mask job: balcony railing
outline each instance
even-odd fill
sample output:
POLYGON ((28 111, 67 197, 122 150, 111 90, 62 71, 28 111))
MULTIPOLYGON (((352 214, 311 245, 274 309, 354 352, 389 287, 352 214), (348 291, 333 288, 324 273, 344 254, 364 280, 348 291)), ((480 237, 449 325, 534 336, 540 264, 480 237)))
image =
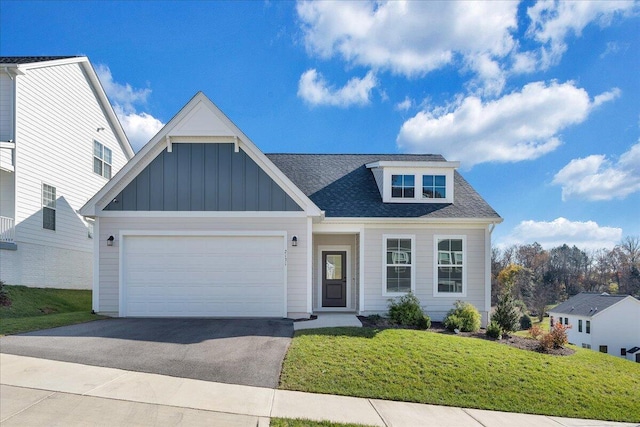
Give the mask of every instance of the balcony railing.
POLYGON ((0 242, 14 243, 15 234, 14 219, 12 218, 0 216, 0 242))

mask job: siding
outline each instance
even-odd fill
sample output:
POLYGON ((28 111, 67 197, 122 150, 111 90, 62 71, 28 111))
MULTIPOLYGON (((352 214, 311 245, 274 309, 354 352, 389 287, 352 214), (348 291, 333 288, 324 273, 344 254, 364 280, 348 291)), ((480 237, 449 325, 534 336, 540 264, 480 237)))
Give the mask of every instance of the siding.
POLYGON ((184 218, 172 217, 160 218, 102 217, 97 219, 99 223, 99 262, 100 268, 99 275, 99 312, 117 314, 119 302, 119 246, 118 237, 121 230, 150 230, 211 231, 285 231, 287 235, 287 243, 294 234, 299 238, 297 247, 292 248, 288 242, 287 264, 287 304, 289 313, 307 313, 307 259, 306 254, 308 242, 302 237, 307 235, 307 217, 283 218, 262 218, 258 217, 248 218, 184 218), (116 237, 116 241, 113 247, 106 247, 106 239, 112 235, 116 237))
POLYGON ((434 228, 425 226, 409 228, 366 228, 362 247, 364 251, 364 311, 368 313, 385 313, 388 309, 388 296, 383 296, 383 234, 392 234, 415 235, 416 251, 414 255, 414 266, 416 273, 415 293, 421 302, 423 308, 435 321, 441 321, 456 300, 460 299, 470 302, 482 313, 484 319, 490 308, 485 306, 485 228, 434 228), (455 297, 451 298, 443 297, 434 297, 434 235, 461 235, 466 236, 466 261, 467 293, 465 298, 455 297))
POLYGON ((72 250, 92 251, 92 242, 87 237, 86 226, 76 211, 108 181, 93 172, 93 140, 97 140, 112 150, 113 175, 125 164, 127 160, 111 128, 79 63, 28 70, 25 75, 17 77, 16 185, 17 202, 16 209, 16 242, 31 243, 72 250), (43 182, 56 187, 57 206, 55 231, 42 229, 41 188, 43 182), (98 127, 106 130, 98 132, 98 127))
POLYGON ((171 154, 165 149, 119 194, 103 210, 144 211, 302 211, 300 207, 242 150, 236 153, 233 144, 213 144, 184 143, 174 144, 171 154))

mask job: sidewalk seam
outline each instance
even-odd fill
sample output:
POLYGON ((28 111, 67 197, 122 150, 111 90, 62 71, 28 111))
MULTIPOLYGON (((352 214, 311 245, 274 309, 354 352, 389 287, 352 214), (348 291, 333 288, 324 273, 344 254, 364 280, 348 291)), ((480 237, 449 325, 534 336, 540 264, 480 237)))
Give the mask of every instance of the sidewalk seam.
POLYGON ((472 415, 472 414, 467 411, 467 408, 459 408, 463 410, 461 411, 464 412, 466 414, 481 425, 481 426, 485 427, 489 427, 487 425, 483 423, 478 419, 472 415))
POLYGON ((83 395, 92 396, 92 395, 88 393, 91 393, 115 381, 127 375, 131 374, 131 372, 125 372, 120 375, 119 376, 108 381, 95 387, 94 388, 80 394, 83 395))
MULTIPOLYGON (((0 420, 0 423, 3 423, 12 418, 24 412, 25 411, 47 399, 58 392, 56 391, 52 391, 51 393, 28 406, 6 418, 0 420)), ((10 385, 2 384, 8 386, 10 385)), ((11 387, 15 387, 17 386, 13 386, 11 387)), ((22 387, 20 388, 24 388, 26 387, 22 387)))
POLYGON ((367 400, 372 407, 376 413, 380 418, 382 422, 385 426, 389 427, 389 425, 386 421, 384 417, 382 415, 377 409, 373 403, 373 399, 368 398, 367 400))

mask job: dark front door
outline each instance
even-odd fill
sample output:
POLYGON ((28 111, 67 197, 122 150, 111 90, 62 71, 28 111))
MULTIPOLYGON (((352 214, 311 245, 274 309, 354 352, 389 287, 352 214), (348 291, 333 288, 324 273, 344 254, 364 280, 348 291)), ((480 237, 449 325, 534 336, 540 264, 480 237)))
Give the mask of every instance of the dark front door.
POLYGON ((346 263, 346 251, 322 251, 322 307, 346 307, 346 288, 347 284, 346 275, 347 268, 346 263))

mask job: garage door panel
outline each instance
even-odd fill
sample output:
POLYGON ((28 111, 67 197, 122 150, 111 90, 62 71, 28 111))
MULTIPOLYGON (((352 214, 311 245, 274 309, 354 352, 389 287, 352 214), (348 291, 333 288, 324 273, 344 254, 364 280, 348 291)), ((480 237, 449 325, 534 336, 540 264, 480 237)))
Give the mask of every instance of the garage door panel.
POLYGON ((131 316, 210 316, 283 317, 285 296, 284 236, 125 236, 123 244, 123 293, 124 315, 131 316))

